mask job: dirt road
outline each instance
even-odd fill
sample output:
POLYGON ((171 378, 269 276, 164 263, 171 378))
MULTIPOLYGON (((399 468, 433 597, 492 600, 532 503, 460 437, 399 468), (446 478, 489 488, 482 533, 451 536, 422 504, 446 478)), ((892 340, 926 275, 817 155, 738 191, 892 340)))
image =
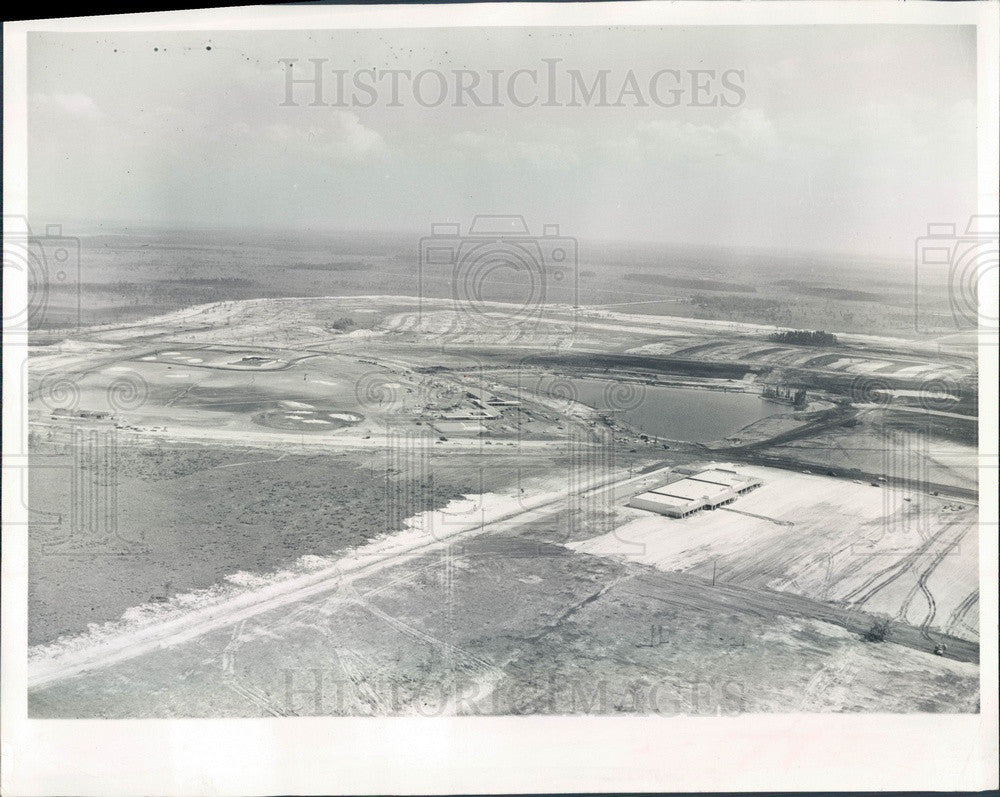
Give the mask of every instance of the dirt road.
MULTIPOLYGON (((737 610, 770 616, 777 615, 818 620, 835 624, 850 632, 862 635, 870 629, 876 620, 873 616, 855 608, 828 603, 789 593, 722 583, 712 586, 710 580, 691 574, 652 570, 648 573, 622 583, 621 590, 659 600, 668 605, 693 607, 710 612, 723 612, 737 610)), ((978 663, 980 654, 978 643, 936 632, 931 639, 923 633, 922 629, 902 624, 891 624, 887 643, 901 645, 933 654, 936 642, 946 642, 948 657, 960 661, 978 663)))
POLYGON ((487 520, 453 525, 454 532, 441 532, 441 523, 429 541, 426 532, 415 543, 411 534, 403 544, 384 553, 343 559, 319 570, 279 581, 209 606, 182 612, 104 637, 73 644, 73 639, 32 651, 37 655, 29 655, 28 689, 37 689, 94 669, 105 667, 155 650, 173 646, 277 608, 290 605, 340 589, 356 580, 454 543, 460 539, 489 532, 500 532, 539 520, 551 512, 561 510, 570 495, 596 497, 615 490, 655 481, 657 472, 624 478, 619 473, 611 478, 582 482, 576 490, 563 490, 508 501, 513 511, 501 511, 487 520))

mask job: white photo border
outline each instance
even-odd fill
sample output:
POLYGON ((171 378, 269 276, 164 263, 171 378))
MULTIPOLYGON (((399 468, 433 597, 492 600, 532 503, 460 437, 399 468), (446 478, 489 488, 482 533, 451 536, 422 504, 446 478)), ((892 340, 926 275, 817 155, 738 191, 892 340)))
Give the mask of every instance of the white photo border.
MULTIPOLYGON (((523 717, 102 720, 28 720, 26 672, 27 610, 27 544, 22 506, 7 499, 21 486, 7 480, 28 423, 23 408, 26 344, 5 336, 3 354, 3 421, 4 473, 2 589, 2 793, 16 795, 422 793, 846 790, 979 790, 997 787, 997 616, 997 538, 992 532, 980 534, 981 618, 981 713, 977 715, 747 715, 712 718, 523 717)), ((249 7, 8 23, 4 27, 4 213, 27 215, 26 50, 28 32, 268 30, 479 26, 964 24, 977 26, 980 214, 998 214, 998 3, 942 3, 858 2, 651 2, 358 6, 249 7)), ((980 358, 980 450, 992 454, 997 444, 997 346, 983 346, 980 358)), ((981 529, 998 516, 996 462, 980 457, 981 529)), ((27 284, 4 281, 3 300, 8 307, 24 306, 27 284)))

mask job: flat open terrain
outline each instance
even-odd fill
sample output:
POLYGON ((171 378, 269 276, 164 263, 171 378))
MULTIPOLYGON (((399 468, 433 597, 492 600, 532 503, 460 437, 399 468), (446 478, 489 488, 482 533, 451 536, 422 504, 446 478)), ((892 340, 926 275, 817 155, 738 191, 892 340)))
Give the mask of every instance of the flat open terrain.
MULTIPOLYGON (((128 231, 126 235, 102 232, 79 237, 81 270, 64 283, 53 283, 40 300, 42 326, 57 331, 110 322, 129 322, 206 303, 281 298, 404 294, 442 299, 451 298, 453 276, 447 268, 421 268, 413 234, 341 235, 296 231, 283 234, 242 230, 128 231)), ((581 241, 581 261, 547 275, 545 302, 588 306, 651 317, 694 318, 877 335, 894 335, 914 328, 912 261, 898 263, 861 258, 647 244, 616 244, 581 241)), ((922 327, 936 337, 956 330, 946 281, 921 274, 922 327)), ((500 302, 525 302, 525 286, 516 280, 489 281, 487 299, 500 302)), ((351 329, 345 320, 359 321, 358 316, 346 313, 328 318, 327 325, 351 329)))
POLYGON ((975 503, 847 480, 744 465, 739 472, 760 478, 764 485, 727 506, 675 520, 638 509, 622 509, 623 523, 607 534, 569 545, 582 552, 648 564, 667 572, 693 573, 722 583, 787 592, 886 615, 929 631, 978 640, 978 611, 967 586, 976 582, 978 570, 978 515, 975 503))
POLYGON ((32 644, 50 642, 62 635, 85 631, 89 624, 116 620, 132 607, 207 588, 239 572, 268 573, 293 563, 302 555, 332 555, 394 530, 400 520, 427 506, 441 504, 479 487, 475 479, 444 467, 436 468, 434 483, 421 482, 411 474, 398 474, 387 487, 382 465, 376 475, 374 455, 296 453, 294 449, 282 454, 252 448, 200 447, 170 445, 136 446, 126 439, 115 442, 114 464, 68 452, 38 456, 31 474, 32 509, 49 514, 52 524, 38 523, 31 537, 29 606, 32 644), (81 527, 69 534, 76 513, 81 527))
POLYGON ((959 345, 941 349, 902 339, 851 334, 830 349, 769 342, 774 328, 749 320, 736 323, 560 305, 530 319, 499 303, 472 314, 446 300, 358 296, 213 302, 142 320, 91 327, 32 345, 30 367, 31 517, 29 699, 32 716, 255 716, 263 714, 562 713, 730 713, 750 711, 976 711, 978 703, 978 509, 974 459, 975 363, 959 345), (630 496, 663 482, 667 468, 712 460, 760 476, 765 485, 724 508, 675 520, 624 507, 630 496), (760 401, 767 384, 806 390, 804 406, 760 401), (734 398, 754 404, 747 425, 733 431, 721 416, 734 398), (662 413, 677 414, 674 435, 645 428, 662 413), (890 622, 887 642, 864 639, 880 618, 890 622))
POLYGON ((500 537, 444 548, 371 578, 332 588, 324 595, 253 616, 164 650, 156 650, 32 692, 31 705, 34 716, 204 716, 520 714, 524 713, 707 715, 781 711, 975 711, 978 688, 978 664, 944 658, 901 644, 864 642, 855 627, 816 618, 812 602, 783 605, 757 590, 711 584, 698 577, 666 573, 517 538, 500 537))

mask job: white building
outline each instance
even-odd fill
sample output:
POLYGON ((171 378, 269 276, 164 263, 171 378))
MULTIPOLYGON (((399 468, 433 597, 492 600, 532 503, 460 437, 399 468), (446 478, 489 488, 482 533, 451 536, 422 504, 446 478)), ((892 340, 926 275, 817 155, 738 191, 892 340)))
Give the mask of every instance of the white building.
POLYGON ((701 471, 635 496, 629 502, 629 506, 659 513, 668 516, 682 518, 702 509, 711 509, 732 503, 736 498, 763 484, 759 479, 739 474, 731 470, 720 468, 714 468, 701 471))

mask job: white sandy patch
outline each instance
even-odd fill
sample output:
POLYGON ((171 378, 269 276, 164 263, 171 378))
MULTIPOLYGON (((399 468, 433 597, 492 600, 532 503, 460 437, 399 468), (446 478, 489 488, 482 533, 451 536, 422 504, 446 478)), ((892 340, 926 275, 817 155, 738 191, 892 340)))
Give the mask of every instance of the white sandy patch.
POLYGON ((335 387, 339 386, 339 383, 325 380, 315 379, 310 381, 316 384, 319 384, 327 386, 335 387))
POLYGON ((151 356, 147 356, 140 358, 140 359, 144 361, 154 361, 158 358, 154 355, 149 355, 151 356))
POLYGON ((266 586, 269 582, 268 577, 261 574, 247 571, 236 571, 238 572, 226 576, 225 580, 232 584, 242 587, 257 588, 266 586))
POLYGON ((329 412, 328 417, 336 420, 353 421, 359 420, 359 416, 351 413, 345 413, 329 412))
POLYGON ((890 364, 885 361, 863 361, 853 365, 850 370, 861 373, 872 373, 890 364))
POLYGON ((121 348, 121 344, 94 342, 96 341, 80 341, 69 339, 62 339, 58 345, 58 349, 63 352, 89 352, 95 350, 108 350, 121 348))
POLYGON ((165 375, 168 378, 188 378, 190 375, 186 373, 169 373, 165 375))
POLYGON ((928 396, 932 397, 936 401, 958 401, 960 397, 952 394, 931 392, 918 390, 904 389, 894 389, 890 390, 879 390, 876 392, 885 393, 890 393, 894 396, 901 397, 909 397, 918 398, 928 396))
POLYGON ((566 545, 580 552, 641 562, 666 571, 699 569, 710 574, 717 562, 719 577, 827 600, 861 601, 864 609, 896 614, 910 590, 919 590, 917 579, 922 572, 933 573, 944 563, 953 571, 934 595, 938 607, 934 625, 943 625, 959 601, 978 585, 977 547, 966 543, 962 556, 940 557, 966 535, 977 519, 970 502, 961 502, 966 509, 944 517, 940 512, 950 499, 878 488, 835 478, 743 465, 737 470, 761 478, 765 484, 724 509, 698 512, 687 518, 675 519, 636 509, 623 509, 626 522, 607 534, 566 545), (883 569, 912 555, 911 567, 886 587, 880 587, 883 569))
POLYGON ((330 420, 320 419, 305 419, 301 421, 302 423, 319 424, 330 424, 330 420))
POLYGON ((961 372, 954 370, 945 370, 934 368, 935 369, 930 369, 922 374, 923 378, 928 380, 933 379, 960 379, 962 376, 961 372))
POLYGON ((187 362, 192 363, 202 363, 204 359, 198 358, 187 358, 187 362))
POLYGON ((174 351, 169 351, 165 352, 161 352, 163 356, 180 356, 180 352, 174 351))
POLYGON ((280 403, 284 406, 296 409, 310 410, 314 409, 313 405, 306 403, 298 402, 289 400, 285 400, 280 403))

